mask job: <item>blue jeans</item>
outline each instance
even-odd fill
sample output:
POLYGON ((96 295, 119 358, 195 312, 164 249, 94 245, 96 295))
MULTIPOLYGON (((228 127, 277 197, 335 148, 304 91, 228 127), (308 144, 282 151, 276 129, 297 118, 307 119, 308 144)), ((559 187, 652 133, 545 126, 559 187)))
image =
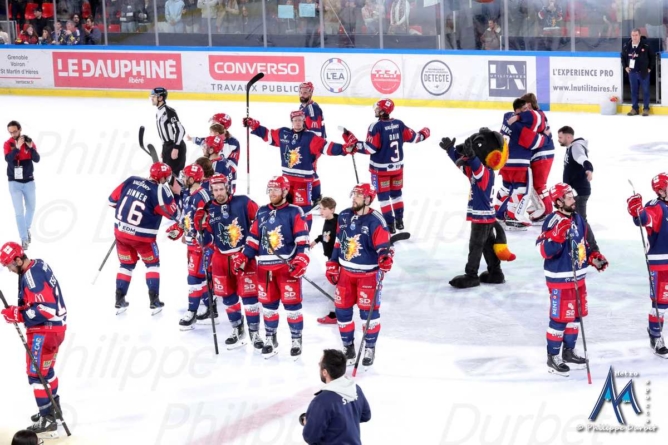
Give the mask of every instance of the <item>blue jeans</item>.
POLYGON ((34 217, 36 200, 36 188, 35 181, 31 181, 27 183, 22 183, 14 181, 9 181, 9 189, 15 213, 17 225, 21 241, 26 241, 28 238, 28 231, 30 228, 34 217))
POLYGON ((642 85, 643 95, 643 106, 644 110, 649 110, 650 91, 650 77, 651 73, 648 73, 643 79, 639 73, 634 71, 629 71, 629 80, 631 88, 632 102, 632 108, 637 111, 639 110, 638 100, 639 100, 638 94, 639 90, 638 84, 642 85))

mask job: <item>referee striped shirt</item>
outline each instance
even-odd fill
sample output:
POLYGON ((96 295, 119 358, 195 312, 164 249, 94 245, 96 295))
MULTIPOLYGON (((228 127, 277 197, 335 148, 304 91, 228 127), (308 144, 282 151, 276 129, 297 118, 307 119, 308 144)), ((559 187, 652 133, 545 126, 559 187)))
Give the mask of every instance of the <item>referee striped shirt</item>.
POLYGON ((174 109, 164 104, 157 108, 156 117, 156 121, 158 133, 163 143, 172 143, 176 145, 181 144, 185 135, 185 130, 178 117, 174 109))

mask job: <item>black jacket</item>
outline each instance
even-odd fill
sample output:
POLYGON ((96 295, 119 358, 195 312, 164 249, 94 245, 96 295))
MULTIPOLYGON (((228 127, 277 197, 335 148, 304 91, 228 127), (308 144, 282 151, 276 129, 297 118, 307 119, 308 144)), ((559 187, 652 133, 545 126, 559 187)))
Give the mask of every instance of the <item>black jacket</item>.
POLYGON ((628 68, 631 59, 635 59, 635 65, 632 71, 637 72, 643 77, 644 77, 648 74, 649 70, 653 69, 655 64, 654 53, 650 46, 646 43, 646 38, 642 36, 637 48, 633 50, 632 40, 630 40, 624 45, 621 56, 624 69, 628 68))
POLYGON ((582 138, 577 138, 567 147, 564 161, 563 182, 571 186, 576 191, 578 195, 587 196, 591 195, 591 186, 586 176, 587 171, 593 172, 594 168, 588 158, 588 152, 587 141, 582 138))
POLYGON ((324 221, 322 232, 314 241, 317 243, 323 243, 323 252, 329 261, 330 257, 331 259, 336 238, 337 230, 338 214, 334 214, 332 219, 324 221), (326 242, 324 238, 326 234, 328 236, 328 240, 326 242))

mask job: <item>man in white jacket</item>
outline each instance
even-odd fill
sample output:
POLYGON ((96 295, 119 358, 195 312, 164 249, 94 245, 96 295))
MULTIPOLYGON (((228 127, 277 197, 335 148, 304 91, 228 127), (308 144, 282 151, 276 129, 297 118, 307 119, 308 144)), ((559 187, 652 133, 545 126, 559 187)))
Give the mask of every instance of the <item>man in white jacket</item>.
POLYGON ((202 10, 202 20, 200 29, 202 33, 209 33, 209 26, 212 34, 217 32, 216 26, 217 16, 217 12, 219 1, 217 0, 197 0, 197 7, 202 10))
POLYGON ((165 4, 165 19, 167 23, 167 28, 168 32, 173 33, 184 33, 185 26, 181 19, 182 17, 183 10, 185 6, 183 0, 167 0, 165 4))

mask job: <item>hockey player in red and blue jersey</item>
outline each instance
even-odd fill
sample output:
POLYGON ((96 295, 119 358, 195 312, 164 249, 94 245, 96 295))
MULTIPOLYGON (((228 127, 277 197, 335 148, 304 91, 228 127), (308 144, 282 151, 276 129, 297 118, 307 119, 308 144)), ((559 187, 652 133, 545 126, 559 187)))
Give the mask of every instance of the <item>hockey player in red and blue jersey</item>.
POLYGON ((359 184, 351 191, 352 207, 339 213, 336 240, 331 258, 327 263, 326 276, 329 282, 336 286, 335 309, 345 354, 350 366, 356 358, 354 343, 355 324, 353 320, 353 306, 357 304, 361 319, 366 321, 371 310, 371 321, 365 334, 365 346, 363 366, 371 366, 375 358, 375 348, 380 328, 380 290, 372 309, 372 303, 378 283, 379 270, 385 273, 390 271, 393 263, 393 252, 390 245, 390 237, 386 222, 381 214, 370 207, 376 195, 376 189, 370 184, 359 184))
POLYGON ((344 145, 328 141, 312 132, 305 129, 305 114, 301 111, 293 111, 290 116, 292 124, 292 128, 283 127, 275 130, 270 130, 260 125, 258 121, 251 118, 244 118, 244 126, 250 128, 253 134, 261 138, 273 146, 280 147, 283 176, 288 179, 290 186, 288 202, 301 208, 306 215, 306 220, 310 231, 312 219, 310 212, 313 207, 313 196, 312 189, 315 178, 314 164, 322 154, 333 156, 344 156, 354 151, 354 145, 348 144, 344 145))
POLYGON ((471 222, 468 259, 465 269, 465 274, 454 277, 449 284, 457 288, 468 288, 478 286, 482 283, 499 284, 506 282, 500 266, 500 260, 513 261, 516 257, 507 248, 505 233, 501 225, 496 222, 494 210, 492 206, 492 194, 494 182, 494 171, 502 168, 508 155, 508 147, 500 133, 491 131, 487 128, 481 128, 478 133, 471 136, 462 144, 455 146, 456 141, 445 137, 439 145, 446 151, 453 162, 459 167, 469 180, 471 185, 466 219, 471 222), (487 270, 478 276, 480 261, 483 254, 487 265, 487 270))
POLYGON ((291 188, 289 180, 282 175, 271 179, 267 186, 270 204, 260 207, 255 220, 252 225, 243 251, 236 254, 231 261, 233 270, 240 272, 254 257, 257 261, 257 283, 259 300, 262 305, 266 336, 262 353, 265 358, 269 358, 276 354, 278 345, 276 332, 279 324, 279 302, 283 304, 292 336, 291 356, 297 358, 301 355, 303 323, 302 306, 302 278, 309 263, 309 231, 302 209, 288 203, 287 196, 291 188))
POLYGON ((506 164, 500 172, 503 179, 503 185, 497 193, 497 201, 495 205, 497 219, 504 220, 507 227, 511 230, 526 230, 531 223, 522 219, 528 205, 529 199, 530 176, 529 169, 532 156, 535 150, 547 144, 547 139, 542 133, 545 129, 545 124, 539 114, 533 111, 525 111, 526 101, 517 98, 513 103, 514 112, 508 112, 504 116, 501 133, 509 137, 509 155, 506 164), (530 117, 523 118, 521 123, 515 116, 523 112, 530 113, 530 117))
POLYGON ((184 186, 181 195, 182 208, 179 221, 171 225, 166 231, 170 239, 176 241, 183 236, 183 240, 187 247, 187 256, 188 274, 187 278, 188 288, 188 309, 179 323, 180 330, 192 330, 196 321, 196 313, 202 299, 207 293, 205 264, 208 264, 211 252, 207 249, 203 249, 198 242, 195 227, 194 220, 198 211, 205 208, 211 199, 208 189, 201 186, 204 178, 204 169, 197 164, 190 164, 183 170, 184 186))
POLYGON ((542 231, 535 244, 544 260, 544 270, 548 289, 550 293, 550 320, 547 332, 547 364, 548 372, 567 377, 571 368, 583 370, 586 366, 586 359, 578 356, 574 350, 577 340, 581 318, 588 314, 587 293, 585 281, 587 266, 592 265, 599 271, 603 271, 608 265, 606 258, 598 251, 590 226, 579 214, 575 213, 575 193, 569 185, 560 182, 549 190, 555 211, 543 222, 542 231), (564 347, 561 357, 559 356, 563 342, 564 347))
POLYGON ((236 169, 236 164, 224 158, 221 154, 224 148, 225 140, 218 136, 208 136, 203 143, 203 152, 204 156, 211 161, 211 164, 214 174, 222 174, 228 178, 228 185, 230 188, 232 195, 236 193, 237 176, 236 169))
MULTIPOLYGON (((305 82, 300 84, 299 89, 300 110, 304 112, 305 116, 305 128, 326 140, 326 133, 324 121, 324 116, 321 108, 312 98, 314 87, 311 82, 305 82)), ((313 165, 314 175, 314 179, 312 189, 312 196, 314 205, 318 203, 322 199, 321 186, 320 180, 317 173, 317 158, 313 165)))
POLYGON ((169 186, 172 176, 172 169, 165 163, 154 163, 150 169, 150 178, 145 178, 134 176, 128 178, 113 191, 109 198, 109 205, 116 209, 115 238, 120 267, 116 281, 116 305, 117 313, 125 312, 129 304, 125 300, 133 272, 140 257, 147 267, 146 280, 149 291, 150 307, 154 315, 161 311, 164 304, 159 299, 160 278, 159 267, 159 254, 156 240, 162 217, 177 220, 178 208, 169 186))
POLYGON ((657 194, 656 198, 650 201, 644 206, 641 195, 635 194, 627 200, 628 210, 632 217, 635 225, 645 227, 648 236, 649 248, 647 252, 651 282, 651 287, 650 297, 652 301, 652 308, 649 313, 649 322, 648 333, 650 337, 650 345, 655 354, 663 358, 668 358, 668 348, 666 348, 662 334, 665 313, 668 308, 668 225, 662 222, 668 220, 668 173, 661 173, 652 178, 652 189, 657 194))
POLYGON ((39 413, 31 417, 35 423, 27 429, 44 438, 58 438, 57 423, 54 415, 55 411, 46 390, 39 379, 40 374, 47 384, 56 403, 60 407, 58 392, 59 381, 54 371, 56 356, 66 334, 67 311, 59 283, 50 267, 41 259, 29 260, 19 243, 9 242, 4 244, 0 250, 0 265, 19 275, 19 285, 18 304, 4 309, 0 312, 8 323, 24 323, 27 336, 27 343, 40 370, 35 368, 30 356, 26 354, 28 382, 32 386, 39 413))
POLYGON ((213 249, 211 269, 214 296, 221 298, 226 308, 227 315, 233 329, 232 334, 224 341, 228 349, 233 349, 246 344, 246 333, 243 318, 241 314, 241 301, 243 304, 251 341, 256 349, 262 350, 263 342, 259 335, 260 319, 256 274, 256 263, 254 259, 247 262, 243 271, 236 275, 232 265, 233 256, 242 251, 258 210, 258 205, 245 195, 233 196, 230 191, 228 179, 224 175, 216 174, 210 180, 210 185, 214 198, 210 205, 195 217, 195 226, 200 226, 205 236, 205 243, 213 249))
POLYGON ((404 208, 402 195, 404 155, 403 147, 404 143, 418 143, 427 139, 430 135, 430 130, 426 127, 416 133, 399 119, 395 119, 389 116, 394 109, 394 102, 390 99, 381 99, 374 106, 375 117, 379 119, 369 127, 365 142, 359 144, 353 133, 344 133, 344 140, 348 143, 356 143, 357 152, 371 156, 369 166, 372 183, 377 191, 382 213, 391 233, 404 229, 403 217, 404 213, 404 208))

